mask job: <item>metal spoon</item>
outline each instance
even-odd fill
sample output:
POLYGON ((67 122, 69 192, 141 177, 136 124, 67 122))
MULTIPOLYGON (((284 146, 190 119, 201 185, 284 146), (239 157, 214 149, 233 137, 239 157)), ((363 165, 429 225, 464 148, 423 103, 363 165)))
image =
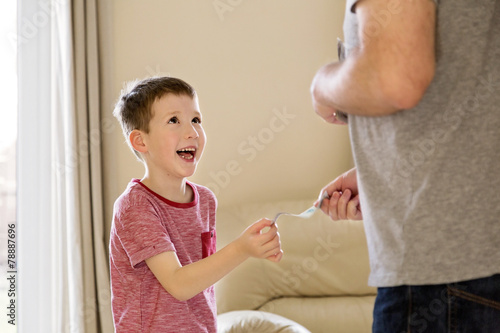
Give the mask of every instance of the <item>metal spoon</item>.
POLYGON ((317 206, 312 206, 306 210, 299 214, 295 214, 286 212, 281 212, 277 213, 272 222, 271 226, 275 223, 279 216, 283 215, 287 215, 302 218, 310 218, 316 211, 317 210, 321 208, 322 203, 324 199, 329 198, 329 196, 326 191, 325 191, 320 194, 319 198, 319 202, 317 206))

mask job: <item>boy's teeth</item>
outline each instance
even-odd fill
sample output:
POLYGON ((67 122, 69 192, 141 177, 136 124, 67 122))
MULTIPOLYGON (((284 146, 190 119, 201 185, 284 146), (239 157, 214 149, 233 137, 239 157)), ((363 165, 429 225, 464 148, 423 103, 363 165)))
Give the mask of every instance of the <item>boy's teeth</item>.
POLYGON ((194 158, 194 152, 197 150, 194 148, 185 148, 183 149, 179 149, 177 152, 181 158, 189 160, 194 158))

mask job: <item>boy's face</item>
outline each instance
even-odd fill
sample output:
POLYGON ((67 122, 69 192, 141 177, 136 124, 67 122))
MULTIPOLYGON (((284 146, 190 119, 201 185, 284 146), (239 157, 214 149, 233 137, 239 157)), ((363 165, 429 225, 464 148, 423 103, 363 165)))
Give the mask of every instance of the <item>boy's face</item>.
POLYGON ((184 178, 193 175, 203 152, 206 140, 206 136, 201 124, 201 114, 197 97, 193 98, 187 95, 179 95, 167 94, 153 103, 152 108, 152 112, 153 116, 150 121, 148 134, 144 134, 147 144, 146 162, 150 171, 159 172, 167 177, 184 178))

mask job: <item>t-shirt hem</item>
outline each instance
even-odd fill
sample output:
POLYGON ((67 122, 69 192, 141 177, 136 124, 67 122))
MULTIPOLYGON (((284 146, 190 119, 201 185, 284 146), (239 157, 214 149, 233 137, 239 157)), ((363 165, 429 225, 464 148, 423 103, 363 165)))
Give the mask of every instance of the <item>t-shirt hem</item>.
POLYGON ((490 277, 496 274, 500 274, 500 269, 476 271, 470 273, 452 274, 442 273, 439 275, 434 275, 423 278, 415 278, 416 274, 410 277, 408 274, 402 275, 391 274, 381 275, 369 275, 368 285, 374 287, 380 288, 391 287, 395 287, 405 285, 412 285, 416 286, 423 285, 434 285, 454 283, 471 280, 490 277))
POLYGON ((173 245, 169 245, 165 244, 164 246, 151 246, 141 250, 137 252, 132 255, 130 261, 131 259, 132 268, 136 266, 147 259, 148 259, 154 256, 162 253, 171 251, 175 252, 175 249, 173 245))

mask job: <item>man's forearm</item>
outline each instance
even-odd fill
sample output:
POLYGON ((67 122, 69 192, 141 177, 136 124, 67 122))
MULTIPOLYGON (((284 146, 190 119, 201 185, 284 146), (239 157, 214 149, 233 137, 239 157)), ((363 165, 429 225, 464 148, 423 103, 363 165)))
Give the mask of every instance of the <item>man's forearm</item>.
POLYGON ((349 51, 346 59, 341 62, 328 64, 319 70, 313 82, 312 89, 314 103, 322 111, 326 110, 324 118, 328 121, 329 113, 332 109, 351 114, 366 116, 379 116, 391 114, 400 110, 413 108, 419 103, 433 79, 436 65, 435 52, 435 33, 436 7, 433 1, 401 1, 387 22, 375 35, 370 27, 375 15, 387 9, 387 0, 373 0, 371 1, 358 1, 356 8, 358 19, 358 37, 359 45, 349 51))
POLYGON ((379 116, 393 113, 399 111, 402 107, 397 105, 397 102, 384 91, 384 86, 385 82, 379 79, 380 75, 369 65, 368 61, 360 56, 354 55, 353 57, 342 62, 337 62, 326 65, 319 70, 313 82, 312 91, 314 98, 321 104, 330 106, 337 110, 350 114, 366 116, 379 116))

